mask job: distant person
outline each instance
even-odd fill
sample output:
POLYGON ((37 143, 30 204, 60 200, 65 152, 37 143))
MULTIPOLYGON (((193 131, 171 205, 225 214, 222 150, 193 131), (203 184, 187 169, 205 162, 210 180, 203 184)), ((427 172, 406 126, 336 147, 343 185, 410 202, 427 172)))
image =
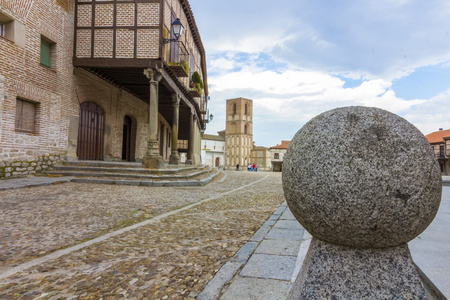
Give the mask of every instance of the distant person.
POLYGON ((252 168, 251 164, 248 164, 247 168, 249 172, 250 170, 251 172, 251 166, 252 168))
POLYGON ((255 170, 256 166, 254 163, 252 166, 252 170, 255 170))
POLYGON ((236 171, 239 171, 239 164, 240 163, 236 164, 236 171))

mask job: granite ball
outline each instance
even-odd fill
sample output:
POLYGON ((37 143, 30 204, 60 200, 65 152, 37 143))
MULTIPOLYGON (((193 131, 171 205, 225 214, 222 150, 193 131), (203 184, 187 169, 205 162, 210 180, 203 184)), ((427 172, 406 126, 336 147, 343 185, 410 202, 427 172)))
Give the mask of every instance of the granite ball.
POLYGON ((295 135, 288 148, 284 159, 282 179, 285 196, 292 213, 308 232, 318 239, 334 244, 362 248, 380 248, 397 246, 408 242, 423 232, 435 217, 441 201, 442 181, 440 170, 433 150, 427 140, 419 130, 403 118, 382 109, 356 106, 333 109, 317 116, 304 125, 295 135))

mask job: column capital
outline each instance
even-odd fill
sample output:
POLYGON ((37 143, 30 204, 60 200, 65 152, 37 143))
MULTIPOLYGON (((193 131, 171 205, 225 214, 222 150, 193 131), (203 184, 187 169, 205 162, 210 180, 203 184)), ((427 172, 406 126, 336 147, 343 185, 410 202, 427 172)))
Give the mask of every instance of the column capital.
POLYGON ((179 94, 175 93, 173 94, 171 94, 172 99, 172 103, 175 107, 176 106, 180 105, 181 97, 179 94))
POLYGON ((150 83, 158 83, 162 78, 162 73, 157 69, 149 68, 144 70, 144 75, 149 79, 150 83))

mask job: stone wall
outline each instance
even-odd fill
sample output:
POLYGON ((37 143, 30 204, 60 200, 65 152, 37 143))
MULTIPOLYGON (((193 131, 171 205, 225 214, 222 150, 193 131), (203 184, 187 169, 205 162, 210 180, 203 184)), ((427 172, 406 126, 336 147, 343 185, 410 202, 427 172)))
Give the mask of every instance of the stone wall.
MULTIPOLYGON (((6 179, 14 177, 20 177, 34 174, 37 172, 43 171, 53 167, 54 164, 61 161, 61 155, 55 154, 50 154, 41 155, 35 157, 34 160, 27 160, 20 157, 16 160, 6 161, 0 161, 0 179, 6 179)), ((3 151, 0 149, 0 153, 3 151)))

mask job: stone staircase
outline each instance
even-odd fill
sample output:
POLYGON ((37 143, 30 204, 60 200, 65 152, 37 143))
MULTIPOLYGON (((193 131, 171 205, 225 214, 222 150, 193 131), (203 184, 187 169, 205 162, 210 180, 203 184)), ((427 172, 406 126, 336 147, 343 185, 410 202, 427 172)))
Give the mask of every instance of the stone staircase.
POLYGON ((75 177, 72 182, 87 183, 112 184, 122 185, 145 186, 204 186, 220 174, 220 170, 206 166, 187 166, 183 165, 175 166, 168 165, 165 169, 144 169, 141 162, 117 162, 95 161, 75 161, 73 162, 66 162, 53 166, 53 170, 46 171, 44 175, 51 176, 70 176, 75 177))

